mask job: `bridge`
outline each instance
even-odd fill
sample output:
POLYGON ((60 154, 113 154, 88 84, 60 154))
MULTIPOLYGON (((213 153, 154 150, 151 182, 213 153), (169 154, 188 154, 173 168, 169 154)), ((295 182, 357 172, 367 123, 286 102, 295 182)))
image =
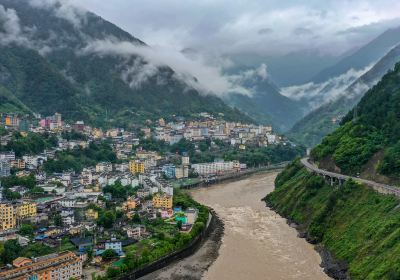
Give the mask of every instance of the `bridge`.
POLYGON ((310 171, 324 177, 328 181, 329 181, 332 186, 336 184, 341 185, 346 181, 350 179, 363 184, 367 186, 380 193, 388 195, 394 195, 400 198, 400 189, 394 186, 378 183, 373 181, 341 174, 327 171, 319 168, 317 166, 310 162, 309 158, 301 158, 301 163, 310 171))

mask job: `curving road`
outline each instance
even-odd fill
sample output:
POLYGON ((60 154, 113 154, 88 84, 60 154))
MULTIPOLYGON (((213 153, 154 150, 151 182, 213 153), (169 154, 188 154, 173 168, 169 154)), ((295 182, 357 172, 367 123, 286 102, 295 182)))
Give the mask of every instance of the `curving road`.
POLYGON ((351 179, 355 181, 363 184, 371 188, 380 193, 385 194, 395 195, 396 197, 400 197, 400 188, 398 188, 394 186, 383 184, 368 180, 350 176, 344 175, 337 173, 327 171, 319 168, 309 161, 309 158, 303 158, 302 157, 301 162, 308 170, 327 177, 335 178, 342 181, 342 180, 346 180, 351 179))

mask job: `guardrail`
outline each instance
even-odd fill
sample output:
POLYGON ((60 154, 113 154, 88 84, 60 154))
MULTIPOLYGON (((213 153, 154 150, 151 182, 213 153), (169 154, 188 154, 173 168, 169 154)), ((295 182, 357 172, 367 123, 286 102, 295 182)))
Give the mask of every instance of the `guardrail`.
POLYGON ((373 181, 341 174, 333 172, 330 172, 319 168, 309 161, 309 158, 303 158, 302 160, 301 158, 301 163, 309 170, 318 174, 329 177, 338 179, 339 180, 343 180, 345 181, 351 179, 355 181, 363 184, 371 188, 380 193, 385 194, 395 195, 396 197, 400 197, 400 188, 393 186, 385 184, 379 183, 373 181))

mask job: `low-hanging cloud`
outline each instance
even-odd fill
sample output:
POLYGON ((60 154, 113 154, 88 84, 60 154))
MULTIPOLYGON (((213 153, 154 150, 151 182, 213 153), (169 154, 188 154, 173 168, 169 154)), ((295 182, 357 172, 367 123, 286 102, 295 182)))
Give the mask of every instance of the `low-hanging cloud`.
MULTIPOLYGON (((321 83, 316 83, 312 82, 305 84, 297 86, 293 86, 284 88, 281 91, 282 94, 292 99, 297 100, 305 100, 309 103, 310 109, 314 109, 318 107, 324 103, 335 100, 340 96, 346 93, 346 90, 360 77, 365 73, 372 68, 373 64, 360 70, 350 69, 345 73, 339 76, 332 78, 325 82, 321 83)), ((360 88, 357 88, 357 92, 361 91, 364 89, 360 83, 360 88)))
POLYGON ((29 40, 27 36, 27 32, 21 27, 19 18, 15 10, 11 9, 6 9, 4 6, 0 5, 0 44, 7 45, 13 43, 20 45, 25 45, 29 46, 30 44, 29 40))
POLYGON ((62 19, 66 20, 72 24, 75 28, 79 28, 83 26, 86 22, 87 17, 86 16, 87 12, 86 10, 75 5, 72 5, 69 0, 29 0, 28 3, 33 7, 43 9, 52 10, 55 16, 62 19))
MULTIPOLYGON (((219 65, 212 65, 207 63, 204 57, 200 55, 192 56, 191 59, 184 55, 182 52, 171 49, 159 47, 149 47, 135 44, 131 42, 109 39, 107 40, 95 40, 90 42, 81 50, 77 53, 83 55, 93 53, 99 55, 117 55, 128 58, 134 55, 141 57, 146 64, 145 69, 139 68, 144 66, 138 64, 125 71, 122 78, 126 81, 130 79, 129 84, 134 87, 140 86, 146 79, 156 74, 157 67, 169 66, 176 72, 175 76, 183 81, 188 85, 206 94, 214 94, 221 97, 230 93, 251 94, 251 92, 235 82, 230 76, 223 74, 223 66, 219 65), (146 73, 142 75, 138 69, 145 70, 146 73)), ((260 74, 266 75, 265 72, 260 74)))
POLYGON ((399 24, 400 12, 400 2, 396 0, 358 0, 346 1, 328 0, 324 1, 316 0, 282 1, 272 0, 232 1, 226 0, 204 1, 160 0, 115 0, 109 1, 87 0, 71 0, 77 5, 83 6, 122 26, 136 36, 142 39, 151 45, 160 44, 169 44, 178 49, 189 47, 205 50, 217 51, 223 54, 254 53, 265 55, 285 54, 311 48, 323 53, 335 54, 342 53, 368 42, 388 28, 399 24), (306 32, 303 28, 313 31, 312 35, 306 36, 306 32), (293 32, 303 34, 293 40, 293 32), (347 33, 350 29, 360 31, 347 33), (269 32, 272 27, 274 32, 269 32))

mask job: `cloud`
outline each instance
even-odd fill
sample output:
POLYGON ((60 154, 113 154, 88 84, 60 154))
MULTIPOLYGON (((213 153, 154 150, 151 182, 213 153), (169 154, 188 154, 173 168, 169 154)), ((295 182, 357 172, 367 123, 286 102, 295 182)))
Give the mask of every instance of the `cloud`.
POLYGON ((43 9, 49 10, 53 10, 56 17, 66 20, 71 23, 74 27, 78 29, 83 26, 86 22, 87 16, 86 18, 87 11, 84 9, 78 7, 80 6, 72 5, 69 0, 29 0, 29 4, 33 7, 43 9))
POLYGON ((236 84, 240 84, 242 85, 248 82, 256 82, 256 81, 261 79, 262 81, 267 79, 268 78, 267 65, 263 63, 258 67, 254 69, 248 69, 244 71, 242 71, 238 74, 232 75, 230 77, 231 80, 235 81, 236 84))
MULTIPOLYGON (((227 62, 223 60, 216 60, 212 63, 207 62, 205 57, 201 55, 197 55, 190 59, 181 52, 176 50, 160 47, 150 47, 139 45, 125 41, 119 41, 111 38, 107 40, 97 40, 89 42, 78 54, 83 55, 93 53, 99 55, 118 55, 127 59, 133 56, 138 56, 142 58, 142 61, 138 61, 133 65, 123 71, 122 77, 127 83, 133 87, 139 86, 150 77, 156 76, 158 67, 169 66, 175 71, 175 76, 191 87, 205 94, 214 94, 221 97, 233 92, 243 94, 251 94, 247 89, 235 83, 235 80, 230 77, 223 74, 223 67, 227 62)), ((260 74, 265 75, 261 68, 260 74)))
POLYGON ((281 1, 277 0, 232 1, 226 0, 202 1, 188 0, 183 2, 179 0, 149 0, 145 1, 135 0, 117 0, 109 1, 87 0, 70 0, 75 4, 90 9, 120 26, 151 45, 169 45, 176 49, 182 49, 188 47, 221 54, 254 53, 262 55, 282 55, 296 51, 308 49, 316 49, 322 53, 338 55, 367 42, 389 27, 394 27, 395 19, 400 19, 400 2, 396 0, 384 0, 380 1, 366 0, 343 1, 331 0, 322 1, 318 0, 281 1), (363 28, 368 25, 373 26, 364 33, 342 35, 337 33, 345 30, 363 28), (293 31, 300 36, 293 41, 293 31), (313 36, 305 36, 311 32, 313 36))
MULTIPOLYGON (((282 88, 281 93, 286 96, 292 99, 297 100, 303 100, 307 101, 310 105, 310 110, 320 106, 324 103, 334 100, 345 93, 349 86, 353 84, 356 80, 369 70, 371 69, 373 65, 371 65, 361 70, 357 70, 351 69, 345 73, 337 77, 332 78, 325 82, 321 83, 315 83, 311 82, 306 84, 301 85, 282 88)), ((362 84, 357 85, 360 87, 354 87, 354 94, 358 94, 359 91, 364 90, 362 84)))
POLYGON ((122 73, 121 75, 124 82, 128 84, 131 88, 136 89, 140 88, 143 83, 147 82, 150 78, 155 76, 159 73, 159 69, 155 65, 148 63, 144 61, 139 57, 134 60, 133 64, 127 63, 127 62, 122 65, 122 73))
POLYGON ((21 26, 19 18, 15 10, 11 9, 6 9, 4 6, 0 5, 0 44, 7 45, 13 43, 21 45, 30 45, 29 39, 27 38, 27 34, 24 34, 25 32, 21 26))

